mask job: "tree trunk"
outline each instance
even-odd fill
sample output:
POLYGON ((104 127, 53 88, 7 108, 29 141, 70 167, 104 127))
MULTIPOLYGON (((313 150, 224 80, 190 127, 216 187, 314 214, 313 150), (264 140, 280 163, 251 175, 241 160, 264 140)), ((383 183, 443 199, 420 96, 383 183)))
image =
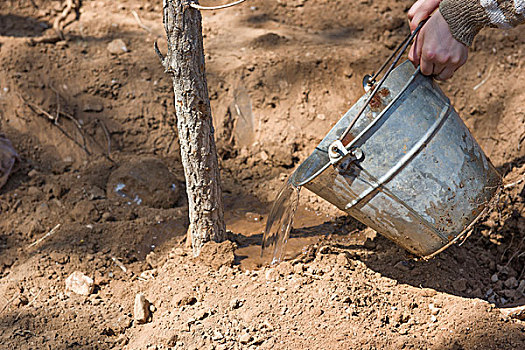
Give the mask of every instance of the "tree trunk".
POLYGON ((219 242, 225 239, 226 234, 218 165, 212 118, 205 72, 205 65, 200 12, 190 6, 191 0, 163 0, 163 20, 167 35, 168 51, 167 56, 162 59, 167 72, 171 74, 173 79, 174 96, 181 155, 185 174, 189 207, 189 214, 190 226, 188 232, 192 245, 194 256, 198 255, 203 244, 211 240, 219 242))

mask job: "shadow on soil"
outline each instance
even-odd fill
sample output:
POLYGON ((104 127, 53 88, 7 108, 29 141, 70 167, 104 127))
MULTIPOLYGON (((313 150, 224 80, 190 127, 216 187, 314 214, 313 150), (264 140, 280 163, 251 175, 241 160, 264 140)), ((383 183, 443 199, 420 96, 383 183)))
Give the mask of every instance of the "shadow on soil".
POLYGON ((37 20, 30 17, 26 17, 10 14, 0 14, 0 36, 15 37, 35 37, 39 36, 47 29, 51 26, 48 22, 42 21, 37 20))

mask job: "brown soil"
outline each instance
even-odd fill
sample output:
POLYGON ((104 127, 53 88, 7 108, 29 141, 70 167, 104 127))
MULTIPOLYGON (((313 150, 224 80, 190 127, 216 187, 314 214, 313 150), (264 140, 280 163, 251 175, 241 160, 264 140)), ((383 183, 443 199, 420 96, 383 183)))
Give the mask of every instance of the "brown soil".
POLYGON ((289 254, 291 260, 274 267, 260 267, 258 256, 262 230, 271 201, 287 175, 305 158, 342 114, 362 95, 361 76, 376 69, 408 31, 406 12, 413 1, 254 0, 228 10, 204 12, 206 63, 220 159, 227 216, 232 242, 205 246, 201 260, 188 256, 183 239, 187 228, 187 205, 177 140, 170 77, 165 74, 152 48, 156 39, 164 51, 160 1, 83 1, 79 18, 65 26, 66 41, 38 43, 53 34, 51 23, 61 9, 59 0, 0 1, 0 130, 11 140, 20 157, 17 169, 0 192, 0 348, 13 349, 115 348, 120 349, 233 349, 256 348, 299 349, 403 349, 525 349, 525 323, 503 316, 499 308, 525 304, 525 268, 525 166, 525 73, 523 48, 525 33, 522 28, 510 31, 484 30, 476 39, 469 62, 443 88, 508 185, 494 209, 461 246, 454 246, 430 261, 417 261, 387 240, 371 232, 307 191, 303 192, 289 254), (248 91, 253 107, 256 145, 242 148, 236 144, 234 114, 229 110, 237 89, 248 91), (86 297, 65 290, 65 279, 76 270, 94 278, 95 291, 86 297), (152 318, 144 325, 132 320, 135 294, 143 293, 153 306, 152 318), (107 46, 114 39, 122 39, 128 51, 112 54, 107 46), (138 25, 131 11, 135 10, 148 31, 138 25))

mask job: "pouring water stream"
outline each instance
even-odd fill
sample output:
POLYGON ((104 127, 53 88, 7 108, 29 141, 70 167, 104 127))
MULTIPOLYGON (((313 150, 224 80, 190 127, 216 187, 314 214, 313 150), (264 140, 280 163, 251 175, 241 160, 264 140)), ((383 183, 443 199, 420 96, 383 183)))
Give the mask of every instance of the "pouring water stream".
POLYGON ((272 256, 271 265, 280 262, 283 257, 284 248, 289 237, 293 222, 294 216, 298 206, 299 200, 299 196, 301 187, 295 186, 292 182, 290 177, 286 182, 279 192, 273 205, 267 221, 263 238, 261 255, 264 257, 270 249, 272 256))

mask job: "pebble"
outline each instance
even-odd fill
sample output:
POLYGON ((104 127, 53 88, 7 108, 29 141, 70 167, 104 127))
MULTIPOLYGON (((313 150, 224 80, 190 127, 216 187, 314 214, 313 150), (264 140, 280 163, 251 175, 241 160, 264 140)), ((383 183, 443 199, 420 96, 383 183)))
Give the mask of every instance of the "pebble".
POLYGON ((181 307, 187 305, 195 305, 193 304, 197 303, 197 299, 194 295, 188 294, 179 294, 181 295, 176 295, 174 298, 174 303, 179 307, 181 307))
POLYGON ((299 263, 293 266, 293 272, 296 274, 302 274, 304 271, 304 265, 305 264, 299 263))
POLYGON ((499 278, 497 273, 496 273, 492 275, 491 278, 491 282, 495 283, 498 282, 499 278))
POLYGON ((107 45, 107 49, 111 54, 116 55, 124 53, 129 51, 126 46, 123 40, 119 39, 116 39, 112 41, 107 45))
POLYGON ((520 293, 525 293, 525 280, 521 280, 517 289, 520 293))
POLYGON ((461 279, 455 280, 452 284, 454 289, 458 291, 459 292, 464 292, 467 288, 467 283, 466 279, 462 278, 461 279))
POLYGON ((336 258, 336 261, 337 265, 343 267, 347 265, 348 264, 348 260, 345 254, 343 253, 339 253, 336 258))
POLYGON ((294 271, 294 267, 290 264, 292 263, 288 262, 284 261, 286 262, 281 262, 277 267, 277 271, 282 275, 284 276, 292 274, 294 271))
POLYGON ((268 160, 269 159, 269 155, 264 151, 261 151, 259 155, 261 159, 263 162, 268 160))
POLYGON ((149 302, 145 297, 143 294, 140 293, 136 295, 134 305, 134 318, 139 324, 144 323, 146 323, 150 315, 149 302))
POLYGON ((195 318, 200 321, 203 320, 209 316, 210 314, 209 312, 204 310, 201 310, 196 313, 195 318))
POLYGON ((174 255, 179 256, 186 256, 186 254, 182 248, 178 247, 173 250, 174 255))
POLYGON ((269 268, 271 269, 267 269, 265 273, 265 277, 267 281, 275 282, 276 281, 279 279, 279 273, 273 268, 269 268))
POLYGON ((28 177, 32 178, 40 174, 39 173, 37 170, 33 169, 32 170, 28 172, 28 177))
POLYGON ((440 312, 440 308, 436 307, 435 305, 431 303, 431 304, 428 305, 429 309, 431 314, 435 316, 436 315, 440 312))
POLYGON ((518 280, 514 277, 509 277, 504 283, 505 286, 510 289, 514 289, 514 288, 518 287, 518 280))
POLYGON ((213 334, 212 339, 214 341, 218 341, 224 339, 224 337, 222 333, 220 331, 216 330, 213 334))
POLYGON ((239 338, 239 342, 242 344, 246 344, 250 342, 252 338, 252 336, 248 333, 243 333, 239 338))
POLYGON ((27 193, 28 195, 32 196, 36 196, 40 194, 41 193, 39 189, 37 187, 33 186, 32 186, 28 188, 27 193))
POLYGON ((230 309, 232 309, 232 310, 240 308, 243 305, 244 301, 245 300, 235 298, 231 300, 229 306, 230 304, 230 309))
POLYGON ((505 289, 498 292, 508 299, 512 299, 513 298, 517 295, 516 290, 512 289, 505 289))
POLYGON ((77 294, 84 295, 86 296, 92 293, 94 289, 94 283, 93 279, 89 277, 78 271, 74 271, 65 281, 66 289, 71 291, 77 294))
POLYGON ((104 107, 102 103, 95 101, 89 101, 84 104, 83 109, 84 112, 92 112, 99 113, 103 111, 104 107))

